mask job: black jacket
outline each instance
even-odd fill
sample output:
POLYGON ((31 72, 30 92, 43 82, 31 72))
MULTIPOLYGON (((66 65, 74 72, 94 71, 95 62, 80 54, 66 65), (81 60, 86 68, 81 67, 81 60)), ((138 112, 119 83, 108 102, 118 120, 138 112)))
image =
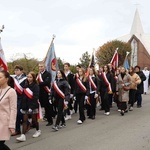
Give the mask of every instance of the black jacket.
POLYGON ((147 80, 146 79, 146 77, 142 71, 138 71, 140 72, 136 72, 139 76, 141 80, 141 83, 137 85, 137 93, 142 94, 144 93, 143 81, 147 80))
POLYGON ((29 88, 33 93, 33 99, 28 98, 24 92, 23 93, 23 98, 21 102, 21 109, 26 110, 30 109, 29 108, 33 110, 33 109, 37 109, 39 106, 38 102, 39 96, 39 88, 38 84, 34 83, 31 84, 27 86, 25 86, 25 88, 29 88))
MULTIPOLYGON (((65 101, 69 101, 70 99, 70 91, 68 82, 64 79, 58 79, 60 80, 56 79, 56 83, 59 89, 64 93, 65 97, 65 101)), ((54 98, 57 100, 62 99, 59 94, 58 94, 54 88, 54 87, 53 85, 51 89, 50 98, 48 98, 52 100, 54 98)))
POLYGON ((74 74, 70 72, 67 76, 67 79, 69 84, 71 88, 71 94, 73 94, 74 90, 74 83, 75 85, 74 80, 74 74))
POLYGON ((48 98, 49 97, 48 94, 44 88, 44 86, 48 86, 50 89, 51 81, 51 74, 47 71, 45 69, 45 71, 42 75, 43 82, 40 82, 39 85, 40 90, 39 95, 39 99, 42 107, 43 107, 48 104, 46 103, 49 103, 48 98))

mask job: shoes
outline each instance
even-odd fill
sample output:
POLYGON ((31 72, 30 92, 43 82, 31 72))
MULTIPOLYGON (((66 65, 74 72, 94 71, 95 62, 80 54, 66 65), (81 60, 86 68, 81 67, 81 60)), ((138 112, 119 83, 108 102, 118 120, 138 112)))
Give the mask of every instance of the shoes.
POLYGON ((58 125, 55 126, 53 126, 52 129, 54 129, 56 131, 60 130, 58 129, 58 125))
POLYGON ((70 110, 70 113, 71 115, 75 113, 75 110, 73 109, 74 110, 70 110))
POLYGON ((92 116, 91 119, 94 120, 95 118, 95 116, 92 116))
POLYGON ((59 128, 65 128, 66 126, 66 124, 64 123, 60 125, 59 124, 59 128))
POLYGON ((40 136, 41 134, 41 130, 37 130, 33 135, 32 137, 35 138, 40 136))
POLYGON ((22 142, 26 141, 26 136, 23 134, 21 134, 21 136, 15 139, 18 141, 22 142))
POLYGON ((46 124, 46 126, 50 126, 54 123, 50 122, 49 122, 46 124))
POLYGON ((13 136, 20 135, 22 133, 20 132, 16 132, 10 135, 13 136))
POLYGON ((80 120, 77 121, 78 124, 82 124, 83 122, 80 120))
POLYGON ((110 115, 110 112, 106 112, 104 113, 106 116, 110 115))
POLYGON ((98 110, 101 111, 105 109, 101 108, 98 110))
POLYGON ((124 111, 122 109, 120 113, 123 117, 124 115, 124 111))
POLYGON ((130 106, 129 111, 133 111, 133 107, 131 107, 130 106))
POLYGON ((137 105, 137 108, 141 108, 142 106, 141 105, 137 105))
POLYGON ((72 118, 71 115, 67 115, 65 118, 65 120, 70 120, 72 118))
POLYGON ((118 112, 121 112, 121 109, 118 109, 118 112))

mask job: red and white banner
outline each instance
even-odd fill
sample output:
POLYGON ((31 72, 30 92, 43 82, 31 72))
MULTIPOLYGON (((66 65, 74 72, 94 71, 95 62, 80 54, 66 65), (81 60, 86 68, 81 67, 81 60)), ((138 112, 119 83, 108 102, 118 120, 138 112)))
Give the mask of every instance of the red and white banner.
POLYGON ((1 37, 0 39, 0 70, 4 70, 7 71, 8 69, 7 63, 5 57, 4 52, 1 45, 1 37))
POLYGON ((79 78, 76 78, 76 81, 79 86, 82 90, 84 92, 86 92, 86 88, 83 84, 79 78))
POLYGON ((90 82, 93 89, 96 90, 97 90, 97 87, 92 79, 92 77, 91 76, 87 77, 89 78, 89 82, 90 82))
POLYGON ((104 81, 108 87, 108 92, 112 92, 111 85, 108 80, 106 76, 106 73, 104 72, 103 71, 102 76, 104 80, 104 81))
POLYGON ((113 69, 116 69, 118 66, 118 47, 115 51, 115 52, 110 63, 112 64, 113 69))
MULTIPOLYGON (((43 82, 43 80, 41 74, 39 74, 37 78, 39 82, 43 82)), ((50 93, 50 88, 48 86, 44 86, 45 91, 48 93, 50 93)))

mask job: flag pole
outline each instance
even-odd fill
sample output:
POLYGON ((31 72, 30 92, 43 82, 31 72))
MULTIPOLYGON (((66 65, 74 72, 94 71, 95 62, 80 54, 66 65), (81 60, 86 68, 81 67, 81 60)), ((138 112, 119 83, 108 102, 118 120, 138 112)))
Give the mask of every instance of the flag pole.
POLYGON ((0 30, 0 33, 3 32, 4 28, 4 26, 3 24, 0 30))
POLYGON ((51 47, 56 36, 53 34, 51 42, 46 55, 43 61, 45 63, 46 60, 51 47))

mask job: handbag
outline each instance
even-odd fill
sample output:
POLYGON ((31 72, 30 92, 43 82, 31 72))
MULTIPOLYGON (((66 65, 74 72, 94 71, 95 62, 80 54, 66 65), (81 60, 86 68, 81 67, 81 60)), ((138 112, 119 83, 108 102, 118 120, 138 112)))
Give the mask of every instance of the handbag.
POLYGON ((130 90, 130 86, 123 86, 123 89, 126 91, 130 90))

